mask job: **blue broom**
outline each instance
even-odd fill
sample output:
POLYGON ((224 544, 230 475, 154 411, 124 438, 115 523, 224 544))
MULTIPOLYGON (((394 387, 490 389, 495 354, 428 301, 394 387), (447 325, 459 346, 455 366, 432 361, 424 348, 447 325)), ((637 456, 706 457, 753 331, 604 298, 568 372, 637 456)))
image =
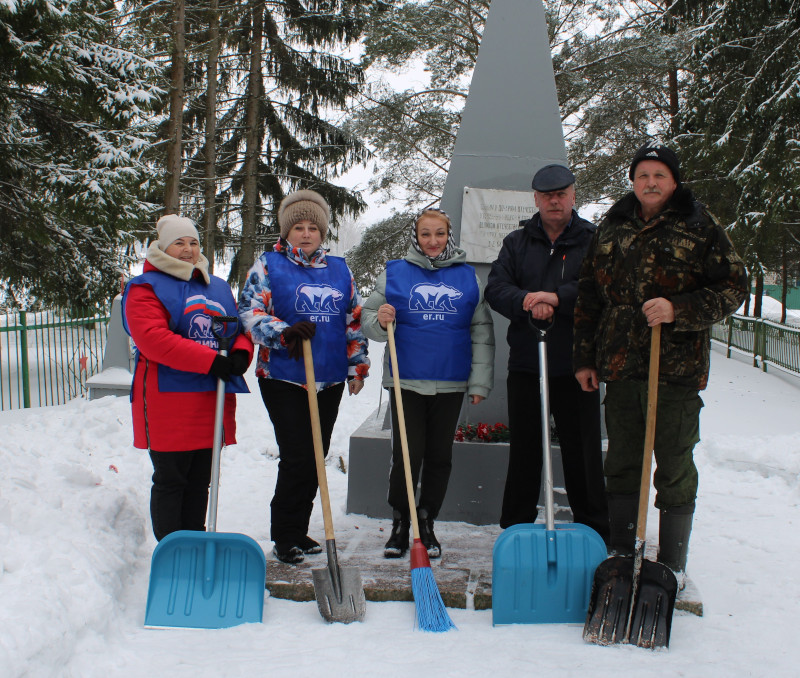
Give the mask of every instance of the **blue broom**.
POLYGON ((433 576, 427 551, 420 538, 415 496, 412 479, 397 360, 393 322, 387 326, 388 339, 400 435, 408 500, 413 533, 413 544, 410 553, 412 589, 416 607, 417 627, 425 631, 443 632, 456 628, 449 616, 433 576))

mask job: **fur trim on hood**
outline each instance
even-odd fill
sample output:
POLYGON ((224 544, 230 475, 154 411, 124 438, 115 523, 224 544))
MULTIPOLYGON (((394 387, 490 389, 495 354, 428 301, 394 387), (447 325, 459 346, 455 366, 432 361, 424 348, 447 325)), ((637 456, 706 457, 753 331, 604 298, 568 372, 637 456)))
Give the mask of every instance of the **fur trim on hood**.
POLYGON ((158 241, 152 241, 148 248, 146 258, 148 262, 154 266, 160 271, 173 276, 181 280, 187 281, 191 280, 195 270, 198 270, 204 278, 206 284, 210 284, 210 277, 208 271, 208 261, 202 253, 196 264, 193 265, 175 258, 167 254, 159 248, 158 241))

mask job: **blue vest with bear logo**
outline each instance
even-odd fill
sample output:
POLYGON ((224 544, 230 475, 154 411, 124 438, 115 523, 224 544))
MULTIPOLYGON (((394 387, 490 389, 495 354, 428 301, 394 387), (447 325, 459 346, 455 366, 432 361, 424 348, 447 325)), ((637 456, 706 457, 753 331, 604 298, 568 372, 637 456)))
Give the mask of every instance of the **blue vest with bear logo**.
POLYGON ((394 260, 387 263, 385 297, 396 310, 396 344, 398 355, 398 367, 401 378, 411 380, 468 381, 472 360, 471 321, 479 300, 480 293, 474 268, 466 264, 458 264, 433 270, 427 270, 405 260, 394 260))
MULTIPOLYGON (((194 277, 187 282, 160 271, 148 271, 132 279, 126 287, 122 301, 123 328, 130 334, 126 320, 125 307, 128 293, 132 285, 148 284, 169 314, 169 326, 171 330, 188 339, 217 350, 219 344, 211 331, 213 316, 226 316, 239 317, 230 287, 223 279, 211 275, 208 286, 202 278, 194 277)), ((158 367, 158 384, 160 392, 199 392, 216 391, 217 379, 211 375, 174 369, 159 362, 158 367)), ((226 393, 247 393, 249 390, 242 376, 233 376, 226 384, 226 393)), ((137 363, 140 355, 137 349, 136 358, 137 363)))
MULTIPOLYGON (((267 257, 267 270, 269 275, 274 315, 290 325, 300 321, 310 321, 316 325, 316 332, 311 342, 316 382, 344 382, 348 375, 348 360, 346 335, 347 323, 347 310, 351 296, 351 275, 343 258, 326 256, 327 267, 306 267, 293 262, 283 252, 268 252, 267 257)), ((291 359, 286 350, 271 350, 269 358, 270 378, 301 384, 306 383, 304 361, 291 359)))

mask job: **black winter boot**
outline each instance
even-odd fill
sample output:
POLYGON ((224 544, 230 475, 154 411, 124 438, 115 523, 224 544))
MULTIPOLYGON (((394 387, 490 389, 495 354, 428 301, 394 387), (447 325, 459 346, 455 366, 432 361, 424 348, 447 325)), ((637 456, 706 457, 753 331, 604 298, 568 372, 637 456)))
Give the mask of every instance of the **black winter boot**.
POLYGON ((680 590, 685 586, 685 575, 695 503, 670 507, 660 511, 659 542, 659 548, 657 560, 671 569, 676 575, 680 590))
POLYGON ((399 511, 393 510, 393 518, 392 531, 390 537, 385 546, 384 553, 384 558, 397 558, 401 557, 408 551, 409 543, 410 519, 408 515, 403 515, 399 511))
POLYGON ((441 554, 441 547, 434 533, 434 521, 429 515, 427 510, 423 508, 418 510, 420 538, 427 551, 429 558, 439 558, 441 554))
POLYGON ((612 556, 630 556, 634 555, 638 512, 639 498, 638 494, 608 494, 609 524, 610 531, 608 553, 612 556))
POLYGON ((273 552, 277 559, 288 564, 296 564, 301 563, 304 559, 304 555, 302 549, 294 543, 288 542, 275 543, 273 552))

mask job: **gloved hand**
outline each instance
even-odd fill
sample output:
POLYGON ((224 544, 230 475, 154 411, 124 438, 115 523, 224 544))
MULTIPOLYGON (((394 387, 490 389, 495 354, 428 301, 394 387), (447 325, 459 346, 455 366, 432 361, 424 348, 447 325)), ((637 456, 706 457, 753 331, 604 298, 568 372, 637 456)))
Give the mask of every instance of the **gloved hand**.
POLYGON ((316 329, 316 325, 308 321, 300 321, 283 330, 282 334, 283 340, 290 357, 296 360, 301 360, 303 357, 302 339, 310 339, 314 336, 316 329))
POLYGON ((247 351, 240 349, 232 351, 230 355, 231 368, 230 373, 235 376, 240 376, 244 375, 248 368, 250 363, 249 355, 247 351))
POLYGON ((229 380, 232 374, 232 362, 229 357, 218 354, 215 357, 209 369, 208 374, 213 376, 226 382, 229 380))

